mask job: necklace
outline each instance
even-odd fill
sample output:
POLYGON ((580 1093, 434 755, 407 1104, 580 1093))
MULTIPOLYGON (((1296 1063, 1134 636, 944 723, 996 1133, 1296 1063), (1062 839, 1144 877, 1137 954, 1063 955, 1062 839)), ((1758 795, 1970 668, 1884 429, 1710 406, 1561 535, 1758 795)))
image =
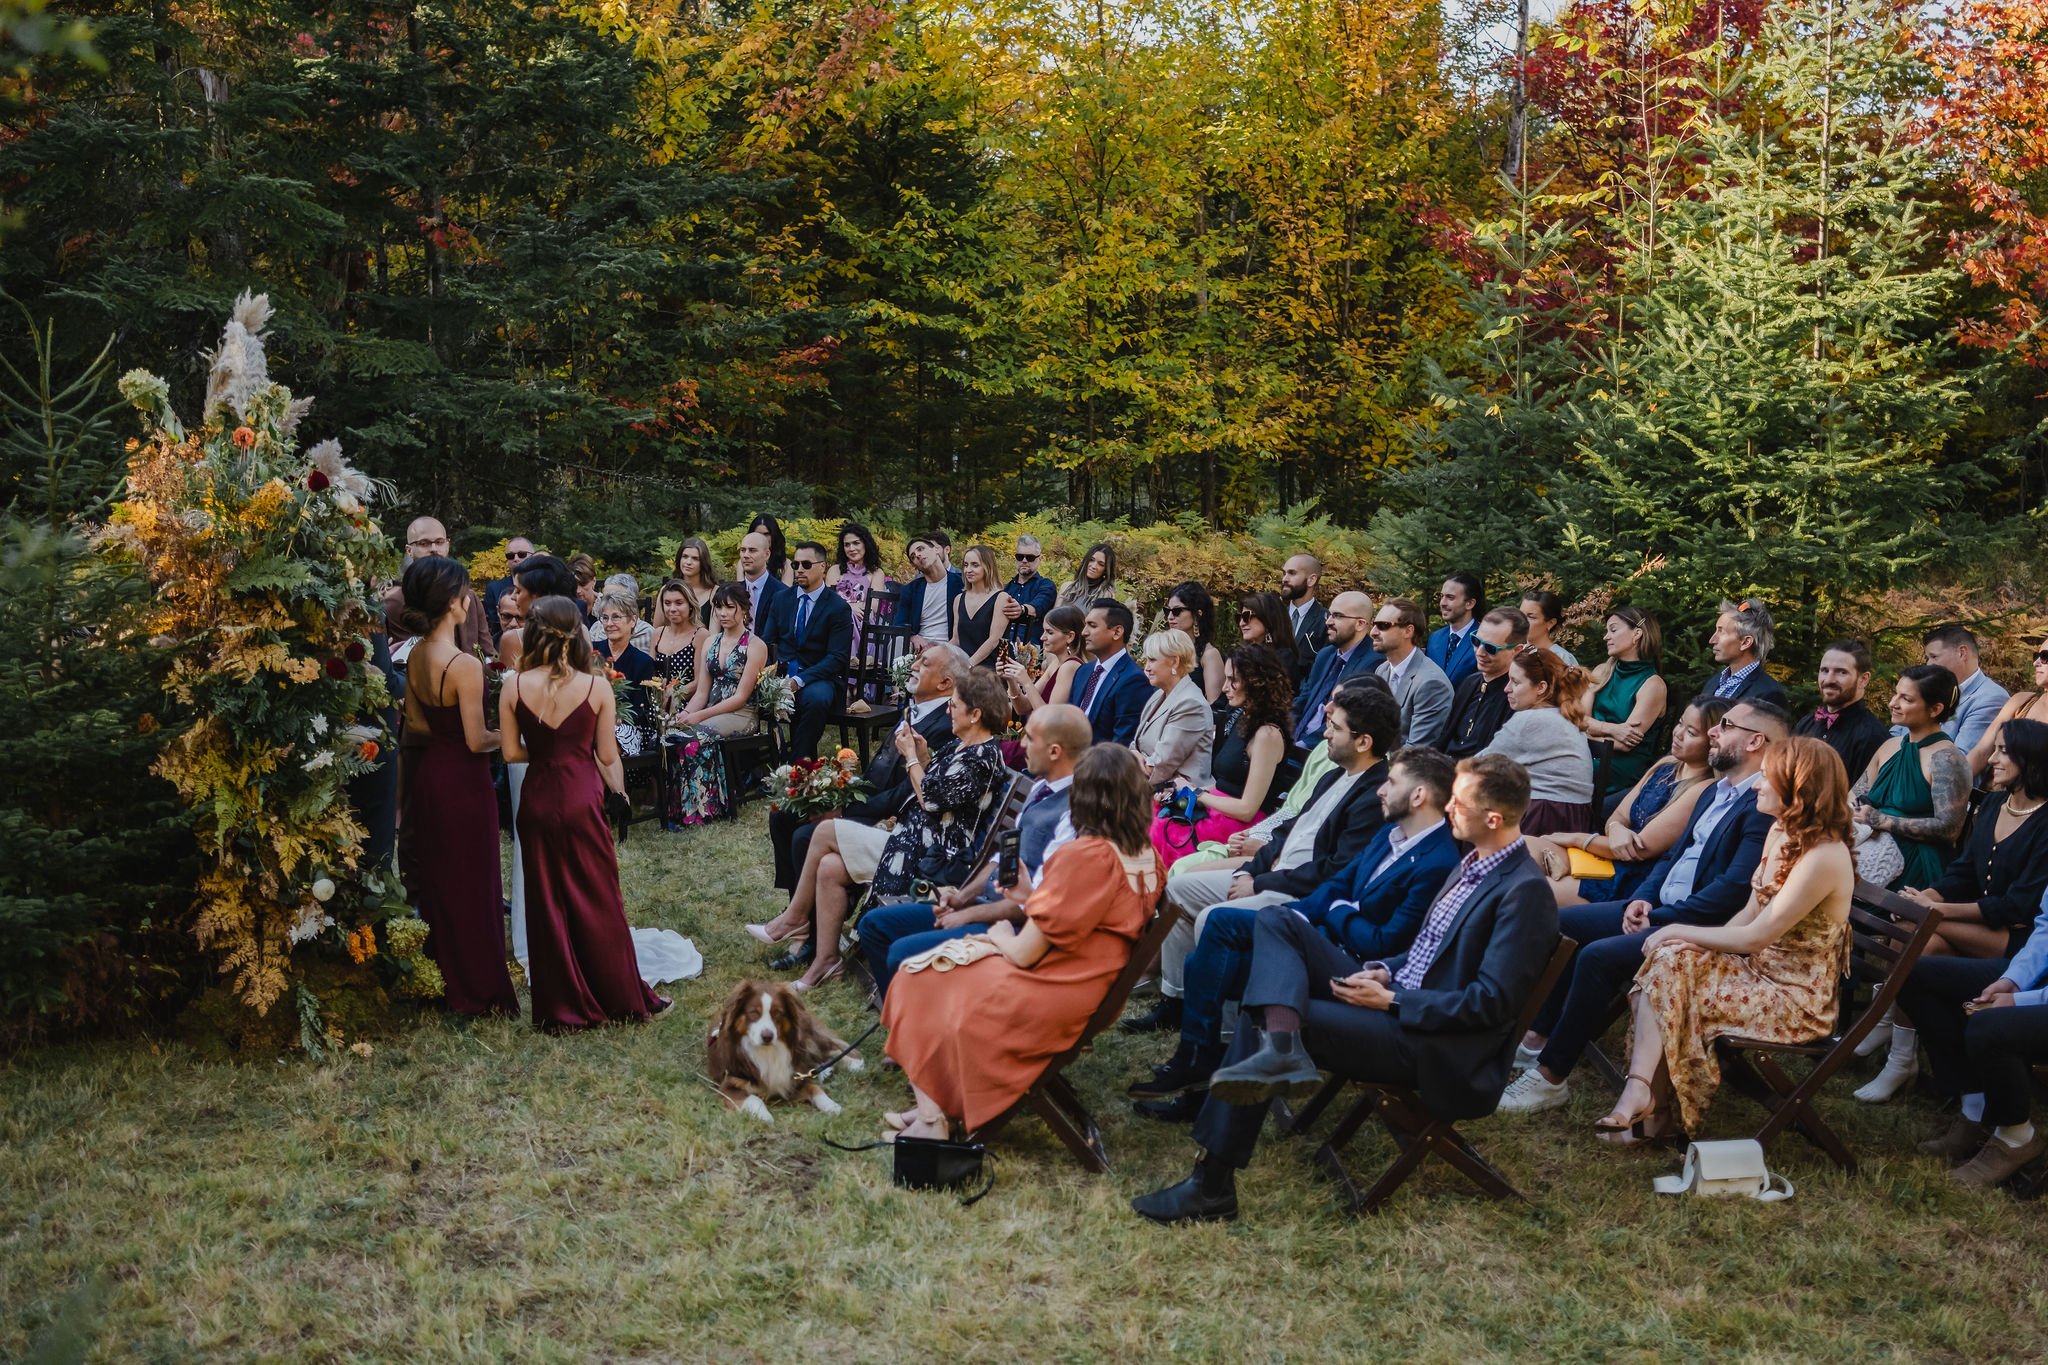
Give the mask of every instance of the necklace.
POLYGON ((2031 806, 2022 808, 2014 804, 2009 797, 2002 814, 2018 816, 2025 816, 2030 815, 2041 808, 2043 801, 2048 799, 2038 800, 2031 806))

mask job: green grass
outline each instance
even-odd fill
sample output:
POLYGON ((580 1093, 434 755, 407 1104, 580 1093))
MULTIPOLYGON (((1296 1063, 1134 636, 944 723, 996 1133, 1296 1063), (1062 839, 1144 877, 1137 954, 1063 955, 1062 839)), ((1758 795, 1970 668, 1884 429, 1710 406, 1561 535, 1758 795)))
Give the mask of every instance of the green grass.
MULTIPOLYGON (((899 1074, 840 1075, 830 1086, 845 1115, 779 1108, 772 1128, 726 1111, 701 1076, 703 1021, 725 990, 763 958, 738 927, 773 908, 759 807, 743 823, 666 837, 638 830, 623 851, 631 915, 693 936, 709 964, 665 1022, 559 1039, 511 1023, 429 1024, 363 1058, 211 1065, 174 1046, 101 1045, 34 1054, 0 1073, 0 1359, 76 1337, 93 1359, 1089 1361, 1112 1358, 1383 1360, 1864 1357, 1977 1359, 2040 1357, 2048 1340, 2042 1206, 1956 1191, 1911 1143, 1941 1123, 1926 1102, 1862 1107, 1838 1084, 1825 1106, 1865 1161, 1848 1179, 1794 1138, 1771 1153, 1799 1190, 1785 1205, 1654 1197, 1648 1183, 1671 1156, 1607 1150, 1588 1130, 1611 1096, 1583 1083, 1567 1112, 1469 1124, 1470 1135, 1535 1201, 1532 1206, 1490 1204, 1434 1165, 1375 1220, 1346 1220, 1296 1144, 1271 1141, 1240 1184, 1245 1218, 1236 1226, 1163 1231, 1128 1214, 1128 1198, 1183 1174, 1191 1151, 1184 1131, 1142 1124, 1119 1099, 1123 1084, 1164 1049, 1156 1040, 1110 1037, 1074 1074, 1104 1125, 1116 1172, 1081 1175, 1042 1126, 1023 1120, 1000 1142, 995 1193, 975 1207, 890 1187, 884 1153, 841 1154, 819 1139, 865 1140, 907 1093, 899 1074)), ((853 986, 823 991, 820 1012, 849 1037, 867 1026, 853 986)), ((1758 1111, 1727 1095, 1711 1119, 1715 1135, 1739 1135, 1758 1111)), ((1352 1148, 1360 1169, 1385 1159, 1386 1141, 1369 1130, 1352 1148)))

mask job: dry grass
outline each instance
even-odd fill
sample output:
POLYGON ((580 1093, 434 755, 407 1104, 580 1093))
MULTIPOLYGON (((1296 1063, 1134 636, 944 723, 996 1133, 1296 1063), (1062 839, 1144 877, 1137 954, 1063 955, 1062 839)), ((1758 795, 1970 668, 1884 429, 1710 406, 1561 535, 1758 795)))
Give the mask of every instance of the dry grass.
MULTIPOLYGON (((1587 1131, 1607 1096, 1587 1085, 1564 1114, 1472 1124, 1472 1136, 1529 1192, 1533 1206, 1482 1203, 1440 1170, 1411 1185, 1378 1220, 1346 1221, 1293 1145, 1272 1142, 1241 1184, 1246 1218, 1237 1226, 1163 1231, 1129 1215, 1127 1198, 1180 1175, 1190 1154, 1184 1134, 1134 1120, 1117 1095, 1160 1044, 1115 1037, 1077 1070, 1119 1167, 1108 1179, 1079 1175, 1041 1127, 1022 1122, 1001 1145, 996 1193, 975 1208, 891 1188, 882 1156, 827 1150, 820 1134, 862 1139, 904 1094, 900 1078, 870 1071, 833 1082, 844 1116, 785 1111, 767 1128, 726 1112, 699 1077, 701 1022, 729 983, 760 964, 737 925, 771 906, 758 810, 745 823, 671 837, 637 833, 624 852, 633 916, 693 935, 710 964, 664 1023, 558 1040, 512 1024, 431 1024, 364 1059, 240 1066, 200 1064, 182 1051, 120 1045, 52 1051, 0 1073, 0 1358, 61 1345, 65 1325, 96 1359, 508 1360, 1084 1360, 1178 1356, 1197 1360, 1557 1358, 2038 1358, 2048 1337, 2040 1207, 1956 1192, 1911 1141, 1939 1123, 1924 1102, 1870 1110, 1838 1088, 1829 1108, 1867 1163, 1846 1179, 1793 1139, 1772 1154, 1800 1188, 1786 1205, 1657 1198, 1647 1184, 1671 1158, 1607 1151, 1587 1131)), ((832 987, 819 1007, 849 1035, 867 1026, 851 987, 832 987)), ((1715 1117, 1722 1135, 1737 1133, 1755 1112, 1731 1096, 1715 1117)), ((1385 1152, 1370 1135, 1355 1148, 1363 1165, 1385 1152)))

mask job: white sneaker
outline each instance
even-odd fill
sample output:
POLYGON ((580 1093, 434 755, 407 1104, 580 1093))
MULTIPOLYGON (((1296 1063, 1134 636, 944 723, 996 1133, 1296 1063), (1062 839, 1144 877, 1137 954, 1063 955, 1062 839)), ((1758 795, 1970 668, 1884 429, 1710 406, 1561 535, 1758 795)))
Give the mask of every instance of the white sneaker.
POLYGON ((1887 1102, 1906 1089, 1917 1077, 1919 1069, 1916 1051, 1902 1059, 1895 1055, 1887 1059, 1885 1066, 1872 1080, 1852 1093, 1857 1100, 1870 1103, 1882 1103, 1887 1102))
POLYGON ((1539 1065, 1540 1049, 1531 1049, 1525 1044, 1518 1043, 1511 1066, 1512 1070, 1519 1072, 1531 1070, 1539 1065))
POLYGON ((1551 1082, 1533 1067, 1514 1078, 1505 1089, 1498 1106, 1498 1111, 1521 1114, 1533 1114, 1566 1105, 1569 1095, 1568 1082, 1551 1082))

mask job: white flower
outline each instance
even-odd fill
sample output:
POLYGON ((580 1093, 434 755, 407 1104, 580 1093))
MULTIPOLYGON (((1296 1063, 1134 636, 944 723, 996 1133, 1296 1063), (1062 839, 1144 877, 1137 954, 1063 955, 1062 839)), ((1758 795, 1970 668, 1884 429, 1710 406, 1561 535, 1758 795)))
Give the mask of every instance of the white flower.
POLYGON ((329 723, 326 717, 320 714, 315 714, 310 722, 313 733, 317 736, 323 736, 329 731, 329 723))
POLYGON ((181 439, 185 432, 170 403, 170 393, 167 381, 145 370, 138 368, 121 375, 116 387, 133 406, 158 422, 174 440, 181 439))
POLYGON ((261 332, 271 314, 266 295, 254 295, 245 291, 237 300, 233 315, 224 328, 221 345, 213 355, 203 416, 210 419, 223 407, 232 408, 237 415, 245 415, 249 400, 269 382, 261 332))
POLYGON ((331 879, 323 877, 316 880, 310 888, 312 894, 316 901, 323 903, 330 901, 336 891, 336 886, 331 879))
POLYGON ((322 750, 316 754, 302 765, 303 771, 312 773, 330 766, 334 761, 334 753, 330 750, 322 750))
POLYGON ((344 733, 350 741, 359 746, 365 742, 381 740, 383 732, 378 728, 360 724, 353 724, 345 728, 344 733))
POLYGON ((333 927, 334 920, 323 913, 316 902, 305 907, 299 919, 288 932, 288 940, 295 945, 310 940, 327 928, 333 927))

